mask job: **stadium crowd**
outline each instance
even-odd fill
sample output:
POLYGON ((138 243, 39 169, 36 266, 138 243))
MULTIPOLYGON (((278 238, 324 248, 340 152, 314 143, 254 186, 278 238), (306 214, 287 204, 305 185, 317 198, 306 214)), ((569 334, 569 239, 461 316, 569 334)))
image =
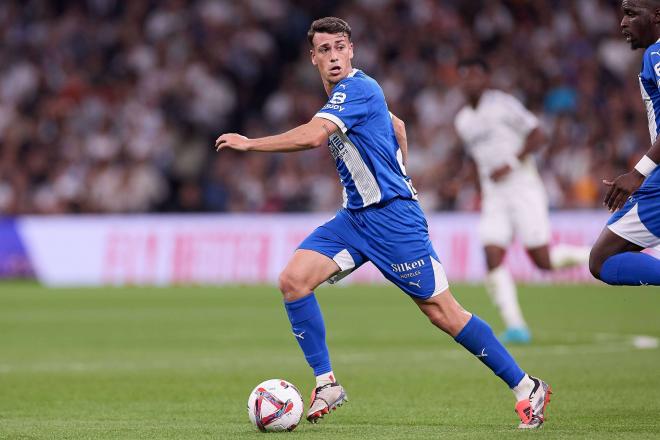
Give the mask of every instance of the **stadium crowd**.
POLYGON ((85 0, 9 0, 0 2, 0 202, 0 214, 86 212, 206 211, 229 212, 333 211, 340 205, 341 190, 331 158, 326 148, 292 155, 241 154, 229 151, 214 153, 213 141, 221 132, 234 131, 255 137, 283 131, 308 120, 326 102, 317 72, 309 62, 306 32, 312 19, 327 15, 342 16, 352 25, 356 54, 353 64, 381 82, 391 110, 406 121, 409 141, 408 170, 427 210, 472 210, 478 208, 478 192, 453 126, 454 115, 463 103, 454 66, 460 57, 478 54, 492 66, 494 85, 515 94, 540 117, 550 141, 537 158, 553 209, 600 207, 603 179, 631 166, 648 147, 649 135, 637 79, 641 53, 631 51, 619 32, 619 0, 413 0, 300 1, 292 0, 169 0, 157 1, 85 0))

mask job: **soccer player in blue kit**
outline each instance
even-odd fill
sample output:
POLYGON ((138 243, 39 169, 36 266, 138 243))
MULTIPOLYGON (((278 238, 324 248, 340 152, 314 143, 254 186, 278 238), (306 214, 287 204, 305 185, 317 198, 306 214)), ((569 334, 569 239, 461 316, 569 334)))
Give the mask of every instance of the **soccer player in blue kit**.
POLYGON ((614 213, 591 250, 589 266, 593 276, 611 285, 660 285, 660 260, 639 251, 660 246, 660 160, 660 67, 660 0, 625 0, 621 3, 624 16, 621 22, 622 32, 632 49, 645 48, 639 80, 642 97, 647 113, 652 146, 631 171, 618 177, 612 181, 603 181, 609 188, 603 203, 614 213))
POLYGON ((316 377, 316 384, 306 419, 314 423, 347 400, 346 393, 333 374, 326 342, 324 321, 313 289, 326 281, 336 281, 368 261, 372 262, 386 278, 408 294, 433 324, 451 336, 486 365, 512 389, 517 400, 516 411, 521 418, 520 429, 537 428, 543 424, 545 411, 551 392, 548 384, 525 373, 494 335, 488 324, 462 308, 450 293, 444 270, 430 241, 425 217, 417 201, 416 194, 404 166, 407 148, 404 123, 390 113, 379 84, 363 72, 352 67, 353 49, 350 26, 340 18, 326 17, 313 22, 308 33, 311 61, 318 69, 329 99, 323 108, 307 123, 279 135, 252 139, 233 133, 220 135, 216 141, 216 150, 227 148, 243 151, 292 152, 328 145, 344 188, 344 206, 332 219, 312 232, 300 245, 280 276, 279 285, 294 335, 316 377))

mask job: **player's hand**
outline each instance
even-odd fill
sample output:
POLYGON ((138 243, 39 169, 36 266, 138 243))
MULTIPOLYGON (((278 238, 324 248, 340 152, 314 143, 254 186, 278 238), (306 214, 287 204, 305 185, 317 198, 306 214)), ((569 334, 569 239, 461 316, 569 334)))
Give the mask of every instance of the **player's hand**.
POLYGON ((496 169, 490 174, 490 177, 492 181, 497 182, 501 180, 509 174, 512 170, 511 166, 507 164, 496 169))
POLYGON ((603 180, 604 184, 610 187, 604 199, 604 205, 612 212, 616 211, 622 207, 633 192, 634 193, 641 185, 645 178, 642 174, 635 170, 619 176, 612 181, 603 180))
POLYGON ((229 148, 241 151, 248 151, 249 147, 249 139, 246 137, 236 133, 228 133, 220 136, 216 139, 215 146, 217 152, 224 148, 229 148))

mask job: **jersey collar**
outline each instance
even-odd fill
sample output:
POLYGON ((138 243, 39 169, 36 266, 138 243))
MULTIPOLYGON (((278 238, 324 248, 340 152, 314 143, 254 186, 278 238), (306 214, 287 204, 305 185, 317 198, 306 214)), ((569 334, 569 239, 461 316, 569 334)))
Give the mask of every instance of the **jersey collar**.
MULTIPOLYGON (((343 79, 340 82, 347 78, 353 77, 355 74, 359 72, 359 69, 355 68, 353 68, 351 72, 343 79)), ((338 83, 331 89, 333 90, 337 87, 339 83, 338 83)))

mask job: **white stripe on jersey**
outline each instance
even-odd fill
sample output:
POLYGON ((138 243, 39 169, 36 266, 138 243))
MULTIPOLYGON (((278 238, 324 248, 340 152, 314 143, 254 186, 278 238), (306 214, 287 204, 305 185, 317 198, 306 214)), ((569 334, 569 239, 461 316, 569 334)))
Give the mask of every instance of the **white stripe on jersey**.
POLYGON ((647 110, 648 126, 649 131, 651 139, 651 144, 655 143, 657 136, 657 126, 655 110, 654 105, 649 95, 645 89, 642 80, 640 76, 639 80, 642 97, 647 110))
POLYGON ((379 203, 381 199, 381 192, 378 184, 375 178, 363 160, 357 148, 348 137, 345 133, 334 132, 339 137, 345 148, 345 152, 342 157, 342 159, 348 170, 355 184, 357 190, 363 200, 363 206, 367 206, 375 203, 379 203))
POLYGON ((346 127, 344 123, 341 119, 334 115, 330 113, 323 112, 319 112, 314 116, 329 120, 336 124, 340 129, 341 131, 345 133, 347 131, 346 127))

